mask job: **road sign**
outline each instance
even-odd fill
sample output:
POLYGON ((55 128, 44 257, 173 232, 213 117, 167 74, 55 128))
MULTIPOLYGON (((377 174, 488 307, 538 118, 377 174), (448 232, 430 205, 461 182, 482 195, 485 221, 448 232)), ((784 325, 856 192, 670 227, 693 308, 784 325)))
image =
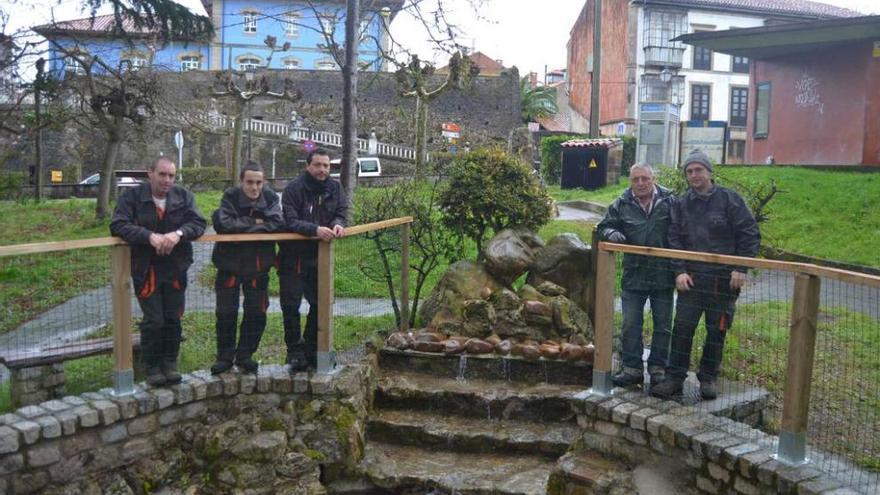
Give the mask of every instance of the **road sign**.
POLYGON ((184 144, 184 140, 182 131, 178 130, 174 136, 174 139, 175 145, 178 150, 182 149, 182 148, 184 144))
POLYGON ((594 168, 598 168, 598 166, 596 161, 594 158, 590 160, 589 168, 593 169, 594 168))
POLYGON ((307 140, 303 142, 302 147, 305 152, 310 153, 316 150, 317 146, 315 142, 311 140, 307 140))

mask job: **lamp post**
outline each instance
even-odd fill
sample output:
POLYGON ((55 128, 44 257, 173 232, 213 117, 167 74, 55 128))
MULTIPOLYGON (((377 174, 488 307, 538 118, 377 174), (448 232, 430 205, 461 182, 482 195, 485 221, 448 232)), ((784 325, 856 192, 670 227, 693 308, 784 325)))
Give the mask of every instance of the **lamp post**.
POLYGON ((671 83, 673 78, 673 73, 668 67, 664 67, 659 76, 660 80, 666 87, 666 103, 664 111, 664 125, 663 148, 663 158, 665 163, 675 163, 675 157, 670 155, 675 153, 670 153, 670 109, 673 104, 671 83))
MULTIPOLYGON (((247 128, 248 132, 247 139, 247 159, 250 160, 252 151, 252 125, 251 118, 252 116, 251 97, 248 97, 247 102, 247 128)), ((245 78, 247 82, 246 86, 248 91, 251 91, 254 78, 254 73, 253 68, 248 68, 245 72, 245 78)))

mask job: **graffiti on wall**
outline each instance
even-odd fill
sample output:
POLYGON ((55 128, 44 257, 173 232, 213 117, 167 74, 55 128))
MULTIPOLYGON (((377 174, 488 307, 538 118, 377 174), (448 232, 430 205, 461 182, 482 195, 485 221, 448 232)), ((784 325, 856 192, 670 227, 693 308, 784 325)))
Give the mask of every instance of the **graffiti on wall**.
POLYGON ((819 88, 820 84, 809 72, 805 70, 801 77, 795 81, 795 105, 800 108, 815 108, 820 114, 824 114, 824 104, 821 100, 821 96, 819 88))

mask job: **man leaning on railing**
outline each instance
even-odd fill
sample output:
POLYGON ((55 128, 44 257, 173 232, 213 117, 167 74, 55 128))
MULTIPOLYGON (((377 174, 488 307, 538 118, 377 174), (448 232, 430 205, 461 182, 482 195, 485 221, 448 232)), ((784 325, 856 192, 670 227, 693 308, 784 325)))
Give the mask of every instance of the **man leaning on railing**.
MULTIPOLYGON (((613 384, 618 387, 627 387, 642 384, 644 380, 643 351, 643 324, 645 303, 649 300, 653 319, 653 330, 650 353, 647 365, 652 385, 658 384, 663 378, 669 352, 671 332, 674 282, 668 259, 625 253, 623 263, 622 292, 621 296, 623 315, 621 338, 621 350, 623 369, 613 377, 613 384)), ((611 242, 662 248, 667 247, 667 234, 674 197, 671 191, 655 184, 653 168, 644 163, 637 163, 631 167, 629 175, 631 186, 613 202, 596 229, 603 238, 611 242)))
MULTIPOLYGON (((678 292, 670 358, 664 381, 651 389, 651 395, 663 398, 681 395, 689 365, 694 333, 701 317, 705 315, 706 336, 697 377, 700 382, 700 393, 703 399, 715 399, 718 393, 717 380, 722 360, 725 336, 732 324, 736 301, 746 280, 747 268, 673 259, 672 266, 676 276, 675 282, 678 292)), ((740 195, 729 189, 715 185, 713 179, 713 166, 705 153, 695 149, 686 159, 684 171, 689 187, 673 207, 668 237, 669 247, 673 249, 750 257, 757 256, 760 243, 760 234, 756 220, 740 195)))
POLYGON ((175 163, 167 157, 160 157, 148 167, 148 182, 126 190, 118 201, 110 226, 111 235, 120 237, 131 246, 131 275, 136 296, 144 316, 140 324, 142 357, 146 368, 146 382, 153 386, 179 383, 182 378, 176 368, 182 332, 180 319, 184 311, 188 269, 193 261, 192 241, 204 233, 206 222, 196 209, 193 195, 182 187, 175 185, 176 169, 175 163))
MULTIPOLYGON (((313 241, 287 241, 280 243, 279 284, 288 364, 291 372, 317 367, 317 336, 318 296, 317 243, 313 241), (302 335, 299 308, 303 294, 310 305, 306 323, 306 331, 302 335)), ((308 155, 304 172, 285 187, 282 198, 283 212, 287 231, 318 238, 324 242, 343 237, 347 223, 348 201, 340 182, 330 179, 330 156, 326 150, 319 148, 308 155)))
MULTIPOLYGON (((243 242, 216 242, 211 259, 217 268, 215 284, 216 300, 216 322, 217 358, 211 369, 211 374, 219 374, 230 370, 234 364, 244 373, 256 373, 259 366, 252 356, 258 347, 267 322, 269 272, 275 261, 275 241, 247 241, 243 242), (244 311, 237 344, 236 337, 240 291, 244 293, 244 311)), ((242 168, 240 175, 240 186, 227 189, 222 198, 220 206, 212 215, 212 222, 217 234, 272 233, 282 231, 284 224, 278 196, 270 187, 264 185, 264 170, 257 162, 249 160, 242 168)))

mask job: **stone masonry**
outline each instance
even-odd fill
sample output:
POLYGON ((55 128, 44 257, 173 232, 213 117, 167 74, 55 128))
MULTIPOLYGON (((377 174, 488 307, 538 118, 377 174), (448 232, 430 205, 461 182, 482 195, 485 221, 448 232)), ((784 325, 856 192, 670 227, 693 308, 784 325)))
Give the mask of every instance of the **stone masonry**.
POLYGON ((16 407, 36 404, 53 399, 59 398, 65 395, 65 377, 63 363, 38 366, 11 370, 11 393, 16 407))

